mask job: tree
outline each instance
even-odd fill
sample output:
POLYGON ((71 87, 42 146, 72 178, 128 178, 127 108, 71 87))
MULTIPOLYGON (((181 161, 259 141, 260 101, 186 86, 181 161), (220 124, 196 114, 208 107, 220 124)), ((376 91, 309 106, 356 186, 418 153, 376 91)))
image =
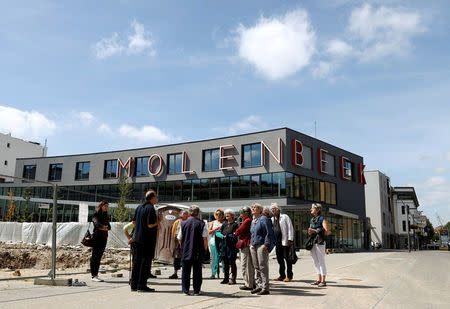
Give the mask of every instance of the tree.
POLYGON ((9 199, 8 198, 9 204, 9 206, 7 215, 5 216, 5 220, 8 221, 15 221, 16 217, 16 209, 15 204, 16 200, 13 199, 13 193, 11 189, 10 190, 8 193, 9 199))
POLYGON ((23 191, 22 197, 25 201, 25 206, 18 217, 18 220, 21 222, 26 222, 31 221, 32 218, 34 214, 34 212, 30 212, 29 209, 29 204, 31 197, 31 188, 27 187, 24 192, 23 191))
POLYGON ((127 177, 124 176, 124 177, 118 179, 118 186, 120 194, 119 200, 116 207, 114 208, 113 213, 113 219, 118 222, 122 222, 129 221, 131 217, 131 213, 130 209, 125 206, 126 203, 129 199, 131 195, 133 189, 132 187, 132 183, 127 181, 127 177))
POLYGON ((432 224, 428 218, 427 217, 426 222, 427 236, 428 234, 427 239, 430 240, 431 240, 434 234, 435 233, 434 228, 432 224))

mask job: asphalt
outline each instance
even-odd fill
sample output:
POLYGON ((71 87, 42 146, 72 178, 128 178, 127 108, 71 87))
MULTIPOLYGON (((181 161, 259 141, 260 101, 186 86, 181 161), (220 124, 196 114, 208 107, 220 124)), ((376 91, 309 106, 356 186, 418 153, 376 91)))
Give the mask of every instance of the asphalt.
MULTIPOLYGON (((34 285, 32 280, 0 281, 0 309, 13 308, 132 308, 268 308, 422 308, 450 308, 450 251, 418 251, 409 253, 404 251, 383 251, 333 254, 327 255, 326 260, 328 270, 327 287, 321 288, 310 285, 316 278, 311 257, 304 250, 294 268, 294 280, 288 283, 271 281, 271 295, 257 296, 238 289, 242 283, 238 264, 238 285, 220 285, 220 280, 206 279, 210 274, 209 266, 203 269, 203 279, 202 292, 200 296, 185 296, 181 291, 181 279, 167 279, 172 273, 172 267, 160 267, 162 274, 156 279, 149 279, 149 285, 157 290, 152 293, 143 293, 131 292, 128 283, 128 271, 122 271, 124 278, 113 278, 110 273, 102 275, 105 282, 91 282, 89 274, 73 275, 66 277, 86 282, 88 286, 59 287, 34 285)), ((275 259, 270 259, 270 279, 278 277, 278 265, 275 259)))

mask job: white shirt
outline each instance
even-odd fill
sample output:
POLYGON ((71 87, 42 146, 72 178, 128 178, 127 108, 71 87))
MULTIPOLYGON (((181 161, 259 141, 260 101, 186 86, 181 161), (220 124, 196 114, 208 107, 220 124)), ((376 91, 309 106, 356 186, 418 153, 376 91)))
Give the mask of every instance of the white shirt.
MULTIPOLYGON (((282 238, 282 246, 289 246, 288 241, 293 241, 294 239, 294 229, 291 221, 288 215, 284 214, 280 214, 279 218, 279 222, 281 230, 282 238)), ((271 219, 273 224, 275 224, 274 222, 275 218, 273 216, 271 219)))

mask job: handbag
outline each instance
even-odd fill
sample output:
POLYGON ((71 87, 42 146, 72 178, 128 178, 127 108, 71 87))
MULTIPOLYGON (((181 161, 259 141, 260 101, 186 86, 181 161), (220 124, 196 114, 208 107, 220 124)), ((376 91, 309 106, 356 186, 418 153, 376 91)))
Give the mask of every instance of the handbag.
POLYGON ((294 245, 290 245, 292 246, 289 246, 288 251, 289 249, 288 254, 288 259, 292 264, 296 264, 296 263, 298 259, 297 255, 296 254, 294 245))
POLYGON ((245 242, 243 240, 239 239, 236 244, 236 248, 238 249, 242 249, 242 248, 246 247, 245 244, 245 242))
POLYGON ((316 237, 311 237, 314 235, 311 235, 308 239, 305 245, 305 249, 310 251, 311 250, 312 250, 314 243, 314 238, 316 237))
POLYGON ((88 227, 88 228, 81 242, 84 246, 90 247, 94 247, 95 243, 95 239, 94 234, 91 234, 89 230, 90 225, 90 221, 88 227))

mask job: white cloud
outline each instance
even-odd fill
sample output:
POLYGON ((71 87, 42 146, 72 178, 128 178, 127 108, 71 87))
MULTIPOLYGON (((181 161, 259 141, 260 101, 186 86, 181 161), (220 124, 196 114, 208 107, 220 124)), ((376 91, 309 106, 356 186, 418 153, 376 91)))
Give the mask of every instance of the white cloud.
POLYGON ((113 131, 109 125, 105 124, 101 124, 98 128, 98 132, 102 133, 103 134, 109 135, 113 134, 113 131))
POLYGON ((445 159, 448 161, 450 161, 450 150, 448 153, 447 151, 444 155, 445 159))
POLYGON ((10 107, 0 106, 0 131, 4 133, 11 133, 13 137, 27 139, 41 139, 46 137, 55 133, 56 129, 56 124, 41 113, 33 111, 29 112, 10 107))
POLYGON ((436 214, 440 215, 446 223, 450 217, 450 190, 447 189, 450 187, 450 182, 447 178, 440 176, 433 176, 423 181, 422 183, 414 184, 416 190, 419 198, 420 205, 419 210, 425 210, 429 218, 433 219, 436 214))
POLYGON ((261 130, 263 127, 263 122, 259 116, 250 115, 250 116, 237 122, 231 124, 231 125, 228 129, 228 133, 233 135, 238 134, 247 133, 245 132, 261 130))
POLYGON ((364 61, 372 60, 391 55, 396 55, 401 56, 407 53, 411 47, 411 41, 414 36, 425 31, 421 21, 421 15, 417 12, 412 11, 400 8, 393 8, 381 7, 375 10, 370 4, 366 4, 361 7, 353 10, 349 19, 348 31, 354 35, 356 39, 361 45, 361 56, 364 61))
POLYGON ((447 167, 437 166, 439 167, 435 167, 433 168, 434 172, 441 174, 447 172, 448 168, 447 167))
POLYGON ((308 65, 315 51, 316 37, 311 25, 307 12, 304 10, 297 10, 288 13, 284 16, 279 18, 274 17, 270 18, 261 17, 254 26, 247 28, 241 24, 237 29, 238 35, 237 41, 239 57, 252 65, 266 78, 270 80, 275 80, 282 79, 295 73, 308 65))
POLYGON ((334 67, 334 64, 330 62, 320 61, 317 67, 313 68, 312 73, 314 78, 318 79, 325 78, 330 75, 330 74, 334 67))
POLYGON ((353 52, 353 47, 348 44, 345 42, 339 39, 334 39, 329 42, 327 47, 326 52, 330 55, 338 57, 345 57, 350 56, 353 52))
POLYGON ((121 136, 124 137, 136 139, 140 141, 151 142, 168 142, 174 139, 170 137, 170 136, 166 134, 159 129, 155 127, 151 126, 145 126, 138 128, 132 126, 126 125, 122 125, 118 131, 121 136))
POLYGON ((87 112, 80 112, 78 116, 80 120, 87 124, 91 124, 94 120, 95 118, 91 113, 87 112))
POLYGON ((157 53, 153 48, 154 42, 152 39, 151 33, 145 30, 144 26, 133 19, 132 26, 135 32, 133 35, 129 35, 128 38, 129 42, 127 52, 129 54, 138 54, 144 52, 145 50, 149 50, 149 55, 153 56, 157 53))
POLYGON ((133 55, 140 54, 146 52, 151 56, 156 56, 156 51, 154 48, 154 41, 150 32, 146 30, 143 24, 141 24, 135 20, 132 20, 131 25, 134 32, 127 36, 128 44, 125 40, 121 40, 116 32, 109 38, 103 38, 93 46, 93 52, 97 59, 102 59, 122 54, 133 55))
POLYGON ((94 45, 93 50, 93 51, 95 55, 98 59, 103 59, 116 55, 120 55, 123 51, 125 48, 119 41, 117 33, 113 33, 113 35, 109 38, 104 38, 102 39, 94 45))

